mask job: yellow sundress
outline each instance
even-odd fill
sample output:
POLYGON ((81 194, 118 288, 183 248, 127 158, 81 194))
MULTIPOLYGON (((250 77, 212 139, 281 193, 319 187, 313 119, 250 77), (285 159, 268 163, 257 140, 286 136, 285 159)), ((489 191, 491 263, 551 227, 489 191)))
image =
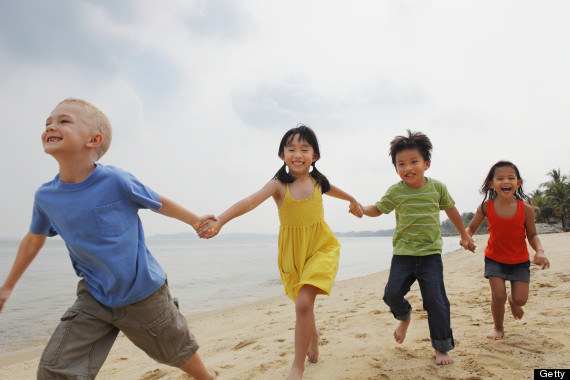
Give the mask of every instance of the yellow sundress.
POLYGON ((290 194, 288 184, 282 206, 279 210, 280 228, 278 242, 279 253, 278 258, 278 265, 286 294, 295 302, 298 296, 299 291, 303 285, 313 285, 319 289, 319 294, 325 294, 329 295, 337 273, 340 254, 340 244, 329 227, 324 220, 324 212, 320 188, 316 184, 314 192, 309 198, 302 200, 295 200, 290 194))

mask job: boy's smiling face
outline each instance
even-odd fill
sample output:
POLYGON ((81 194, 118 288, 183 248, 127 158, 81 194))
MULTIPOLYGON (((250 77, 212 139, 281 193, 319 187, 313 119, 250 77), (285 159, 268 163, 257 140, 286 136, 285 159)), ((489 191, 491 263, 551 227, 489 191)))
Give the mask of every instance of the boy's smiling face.
POLYGON ((81 105, 69 103, 62 103, 54 109, 46 121, 46 127, 42 135, 42 142, 45 152, 53 156, 58 155, 74 154, 84 152, 84 150, 92 140, 94 133, 89 126, 87 112, 81 105))
POLYGON ((430 167, 430 161, 425 161, 420 152, 416 149, 406 149, 396 153, 396 170, 401 179, 405 182, 408 187, 416 189, 422 188, 425 184, 426 181, 423 173, 430 167))

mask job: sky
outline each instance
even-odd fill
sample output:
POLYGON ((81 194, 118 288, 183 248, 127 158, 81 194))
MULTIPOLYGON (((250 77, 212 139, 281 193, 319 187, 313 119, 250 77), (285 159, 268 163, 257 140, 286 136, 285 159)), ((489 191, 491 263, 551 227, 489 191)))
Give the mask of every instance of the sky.
MULTIPOLYGON (((1 174, 0 237, 21 237, 28 231, 35 190, 58 173, 57 161, 43 152, 40 138, 47 118, 59 101, 71 97, 88 100, 107 114, 114 128, 111 149, 99 162, 124 168, 154 190, 198 214, 217 214, 262 187, 283 164, 276 153, 284 132, 302 122, 312 128, 318 136, 322 156, 316 166, 335 184, 366 206, 379 200, 388 187, 399 180, 388 154, 390 140, 408 130, 425 132, 434 144, 431 167, 425 174, 446 183, 460 213, 474 212, 481 199, 479 189, 492 164, 505 158, 518 165, 528 194, 550 179, 546 173, 559 167, 564 175, 570 172, 570 27, 570 4, 566 1, 443 1, 421 0, 327 1, 137 0, 51 0, 3 0, 0 4, 0 109, 4 141, 0 154, 1 174)), ((346 201, 324 196, 325 219, 336 232, 388 229, 395 226, 394 214, 360 220, 349 214, 346 201)), ((276 205, 270 198, 253 211, 228 223, 220 233, 278 233, 279 224, 276 205)), ((187 225, 144 209, 140 213, 147 235, 191 231, 187 225)))

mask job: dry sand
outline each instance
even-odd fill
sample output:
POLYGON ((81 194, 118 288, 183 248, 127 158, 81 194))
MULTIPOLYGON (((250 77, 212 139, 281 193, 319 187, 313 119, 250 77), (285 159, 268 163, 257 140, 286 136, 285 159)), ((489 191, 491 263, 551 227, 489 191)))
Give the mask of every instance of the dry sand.
MULTIPOLYGON (((552 268, 544 271, 535 266, 531 267, 530 295, 522 321, 514 320, 507 305, 504 340, 492 341, 485 337, 492 327, 488 281, 483 277, 483 252, 487 236, 476 236, 478 248, 475 254, 463 250, 443 255, 446 287, 451 305, 451 318, 456 347, 451 353, 455 360, 454 365, 436 366, 430 342, 426 314, 423 310, 418 285, 414 285, 408 297, 414 309, 412 323, 404 343, 400 345, 393 340, 393 332, 396 322, 381 299, 388 275, 387 271, 368 276, 336 283, 331 297, 318 296, 315 311, 317 326, 321 329, 320 355, 318 364, 307 363, 304 378, 323 380, 350 379, 532 379, 534 368, 568 368, 570 360, 570 328, 568 316, 570 306, 570 233, 540 235, 552 268)), ((199 352, 206 364, 217 371, 220 379, 283 379, 288 372, 293 357, 295 316, 293 303, 285 296, 275 298, 220 311, 188 316, 189 325, 201 345, 199 352)), ((156 363, 120 335, 97 379, 189 379, 178 370, 156 363)), ((5 358, 0 363, 0 379, 33 379, 41 350, 5 358)))

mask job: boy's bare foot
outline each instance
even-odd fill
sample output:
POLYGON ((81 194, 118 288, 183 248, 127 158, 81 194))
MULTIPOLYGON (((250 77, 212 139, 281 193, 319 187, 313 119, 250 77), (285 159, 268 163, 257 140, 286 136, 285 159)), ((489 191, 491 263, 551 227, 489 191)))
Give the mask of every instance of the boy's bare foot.
POLYGON ((298 368, 292 367, 290 370, 289 374, 287 375, 286 380, 298 380, 302 379, 304 370, 298 368))
POLYGON ((405 339, 408 327, 411 321, 411 316, 405 321, 400 321, 396 328, 394 332, 394 337, 397 343, 401 344, 404 340, 405 339))
POLYGON ((500 329, 494 328, 492 332, 487 335, 487 338, 493 340, 498 340, 503 339, 504 334, 504 330, 502 329, 500 329))
POLYGON ((436 357, 436 365, 448 365, 454 363, 454 359, 450 356, 448 352, 444 352, 436 350, 435 349, 436 357))
POLYGON ((316 328, 311 338, 311 339, 308 350, 307 355, 309 362, 313 363, 317 363, 319 354, 319 345, 320 331, 316 328))
POLYGON ((512 300, 510 293, 508 296, 508 300, 511 310, 512 313, 515 319, 518 320, 522 319, 524 312, 523 308, 514 304, 512 300))

